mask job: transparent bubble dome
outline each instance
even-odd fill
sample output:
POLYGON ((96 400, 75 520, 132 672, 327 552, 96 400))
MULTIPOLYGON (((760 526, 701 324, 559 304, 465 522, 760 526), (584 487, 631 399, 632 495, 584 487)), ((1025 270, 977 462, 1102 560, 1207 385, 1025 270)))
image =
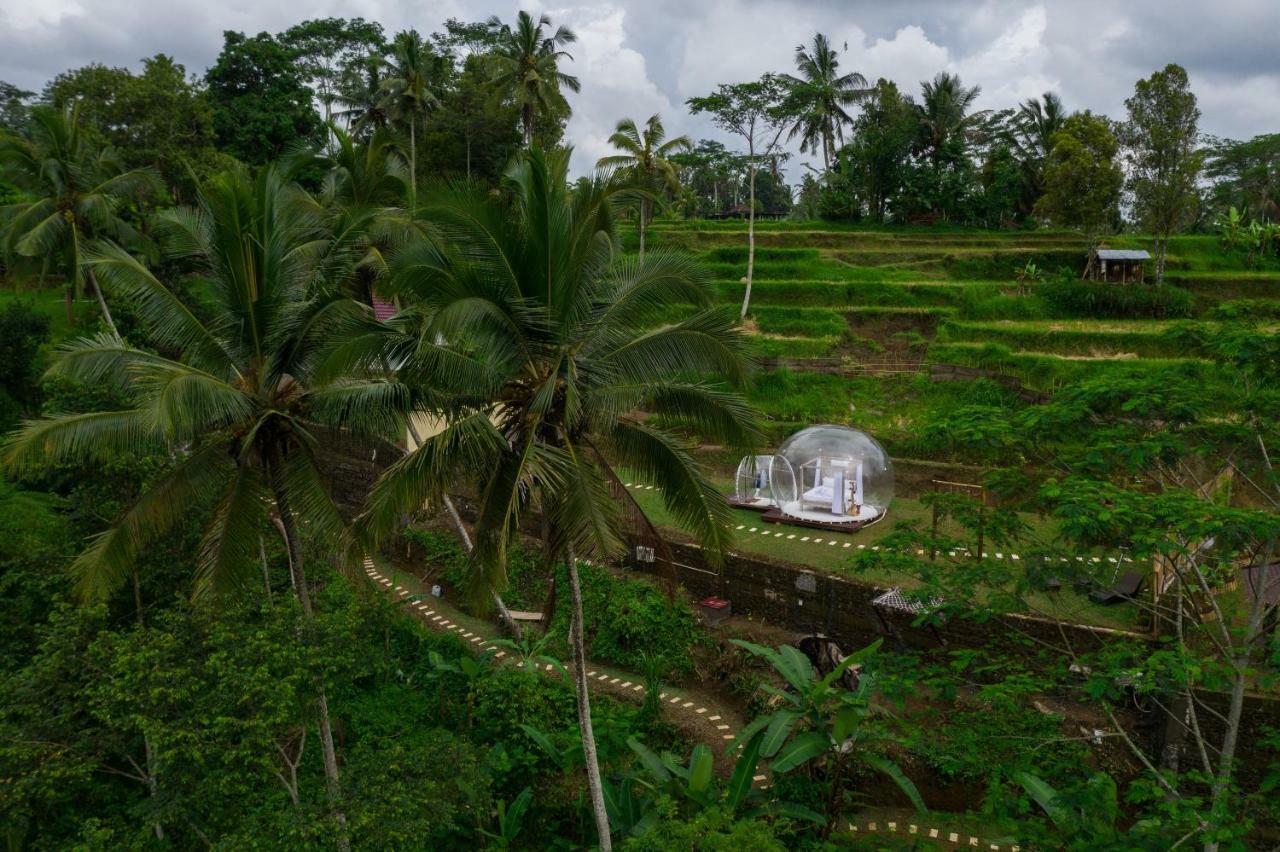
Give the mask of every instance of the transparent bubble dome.
POLYGON ((894 490, 894 477, 890 458, 880 443, 864 432, 848 427, 824 424, 804 429, 788 438, 779 448, 770 466, 769 483, 774 504, 785 513, 798 517, 831 522, 870 521, 882 516, 892 501, 894 490))

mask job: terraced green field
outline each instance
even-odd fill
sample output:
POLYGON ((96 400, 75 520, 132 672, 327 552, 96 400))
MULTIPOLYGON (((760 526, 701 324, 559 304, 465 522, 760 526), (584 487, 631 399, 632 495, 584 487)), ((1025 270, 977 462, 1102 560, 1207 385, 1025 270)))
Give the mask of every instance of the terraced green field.
MULTIPOLYGON (((1111 284, 1098 303, 1073 304, 1060 297, 1079 277, 1087 247, 1079 234, 1051 231, 995 232, 933 227, 871 228, 829 223, 784 221, 758 224, 755 272, 747 325, 762 363, 749 394, 771 446, 800 428, 820 421, 855 425, 878 437, 898 462, 987 467, 1025 463, 1005 448, 956 444, 939 439, 939 423, 965 406, 1015 412, 1063 385, 1096 375, 1152 375, 1196 382, 1210 394, 1229 380, 1217 367, 1188 353, 1171 330, 1186 319, 1214 322, 1234 316, 1273 317, 1280 327, 1280 268, 1248 269, 1208 234, 1173 238, 1167 263, 1167 287, 1111 284), (1040 280, 1019 286, 1018 273, 1030 262, 1040 270, 1040 280)), ((647 245, 682 249, 698 255, 710 270, 720 308, 736 315, 744 296, 747 253, 744 222, 656 222, 647 245)), ((743 548, 834 570, 830 553, 817 560, 785 539, 742 541, 743 548)), ((1083 606, 1074 618, 1119 627, 1129 616, 1083 606)), ((1106 241, 1114 248, 1150 248, 1150 240, 1129 234, 1106 241)), ((899 519, 919 516, 918 504, 908 496, 894 502, 899 519)), ((671 305, 670 319, 677 319, 688 307, 671 305)))
MULTIPOLYGON (((1210 318, 1219 306, 1242 299, 1275 304, 1280 316, 1280 269, 1244 269, 1240 257, 1223 252, 1212 234, 1174 237, 1166 267, 1170 288, 1190 294, 1187 308, 1135 319, 1082 317, 1045 296, 1058 276, 1076 277, 1083 264, 1086 244, 1078 234, 1058 231, 997 232, 935 227, 870 228, 836 223, 782 221, 759 223, 749 326, 757 338, 760 357, 785 361, 790 370, 804 370, 803 359, 833 359, 856 371, 894 363, 951 363, 995 369, 1044 388, 1077 378, 1083 370, 1201 369, 1167 332, 1178 317, 1210 318), (1036 265, 1044 280, 1020 289, 1015 277, 1028 262, 1036 265)), ((699 254, 714 278, 717 298, 729 312, 742 303, 747 256, 744 222, 657 222, 653 226, 649 245, 681 248, 699 254)), ((1115 248, 1149 248, 1150 240, 1127 234, 1107 240, 1115 248)))

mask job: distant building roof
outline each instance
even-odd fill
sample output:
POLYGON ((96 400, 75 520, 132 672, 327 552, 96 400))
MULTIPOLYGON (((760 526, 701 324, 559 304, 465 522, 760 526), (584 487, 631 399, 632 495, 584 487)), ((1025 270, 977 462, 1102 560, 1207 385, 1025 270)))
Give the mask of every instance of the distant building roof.
POLYGON ((1096 252, 1099 259, 1103 260, 1138 261, 1150 259, 1150 254, 1144 250, 1128 250, 1100 249, 1096 252))

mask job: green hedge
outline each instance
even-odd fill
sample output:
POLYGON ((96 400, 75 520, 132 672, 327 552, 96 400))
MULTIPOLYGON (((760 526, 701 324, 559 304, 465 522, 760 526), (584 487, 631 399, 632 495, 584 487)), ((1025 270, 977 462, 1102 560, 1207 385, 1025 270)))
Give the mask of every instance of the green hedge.
POLYGON ((1280 300, 1252 299, 1227 301, 1218 305, 1208 312, 1208 318, 1219 320, 1246 321, 1262 321, 1280 319, 1280 300))
MULTIPOLYGON (((996 282, 971 284, 962 287, 952 284, 902 283, 881 280, 840 282, 826 281, 766 280, 756 279, 752 289, 752 305, 774 304, 778 305, 820 307, 938 308, 953 308, 961 306, 969 298, 999 296, 1002 286, 996 282)), ((741 303, 745 286, 736 280, 715 282, 718 299, 727 303, 741 303)))
MULTIPOLYGON (((690 650, 707 640, 686 597, 678 594, 672 603, 664 592, 646 579, 622 577, 603 567, 583 563, 578 567, 582 584, 588 657, 603 663, 611 663, 643 674, 646 656, 657 661, 661 669, 677 677, 687 676, 694 670, 690 650)), ((545 603, 549 587, 543 561, 535 554, 518 547, 511 552, 508 568, 509 589, 503 594, 510 608, 539 611, 545 603)), ((425 562, 443 568, 443 581, 456 588, 462 587, 468 561, 452 535, 434 530, 408 528, 403 535, 425 551, 425 562)), ((566 660, 569 614, 566 571, 562 564, 555 568, 561 598, 549 630, 557 638, 550 652, 566 660)))
POLYGON ((1055 317, 1104 318, 1130 319, 1147 318, 1163 319, 1188 317, 1192 314, 1193 296, 1187 290, 1169 285, 1125 284, 1089 281, 1069 281, 1060 279, 1040 284, 1035 290, 1055 317))
POLYGON ((1180 344, 1163 336, 1160 331, 1119 331, 1052 328, 1046 325, 1036 326, 1003 325, 994 323, 973 323, 950 321, 939 328, 937 342, 946 344, 956 342, 1001 344, 1013 350, 1076 355, 1132 353, 1147 358, 1177 358, 1185 355, 1180 344))
POLYGON ((1028 387, 1041 390, 1049 390, 1104 373, 1117 376, 1151 376, 1166 373, 1206 384, 1216 384, 1229 380, 1225 372, 1209 362, 1192 359, 1069 359, 1052 355, 1010 351, 1008 347, 992 343, 981 346, 961 343, 935 343, 928 352, 928 360, 933 363, 958 365, 990 370, 1017 378, 1028 387))
POLYGON ((821 308, 766 306, 755 306, 749 312, 749 316, 755 319, 761 333, 798 337, 835 337, 842 338, 848 335, 848 322, 839 311, 821 308))

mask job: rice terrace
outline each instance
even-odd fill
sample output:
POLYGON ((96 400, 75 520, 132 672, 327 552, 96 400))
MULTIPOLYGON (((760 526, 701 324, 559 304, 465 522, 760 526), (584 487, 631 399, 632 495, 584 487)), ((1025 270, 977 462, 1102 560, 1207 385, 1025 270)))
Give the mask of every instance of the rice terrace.
POLYGON ((464 14, 388 0, 334 15, 105 0, 101 7, 5 9, 0 55, 0 830, 5 849, 1243 850, 1280 848, 1280 72, 1275 60, 1276 7, 1245 1, 1204 20, 1189 4, 824 4, 808 0, 725 0, 681 7, 616 0, 562 9, 479 3, 464 14))

